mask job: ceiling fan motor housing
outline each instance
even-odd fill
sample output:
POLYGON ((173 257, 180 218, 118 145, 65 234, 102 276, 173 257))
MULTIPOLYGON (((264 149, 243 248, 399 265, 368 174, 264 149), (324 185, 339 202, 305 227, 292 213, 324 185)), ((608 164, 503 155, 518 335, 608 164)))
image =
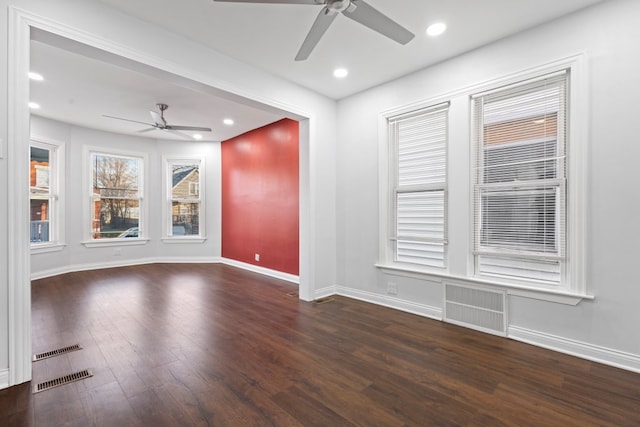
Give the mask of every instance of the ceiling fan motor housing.
MULTIPOLYGON (((326 6, 328 10, 335 13, 339 13, 349 9, 352 4, 351 0, 328 0, 327 2, 327 6, 326 6)), ((353 5, 354 7, 355 9, 355 5, 353 5)))

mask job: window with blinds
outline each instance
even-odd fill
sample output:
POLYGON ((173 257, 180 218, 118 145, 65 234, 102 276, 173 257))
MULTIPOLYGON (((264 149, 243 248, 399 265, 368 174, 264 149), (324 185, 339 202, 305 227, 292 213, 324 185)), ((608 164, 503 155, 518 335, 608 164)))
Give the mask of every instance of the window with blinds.
POLYGON ((390 138, 393 150, 393 159, 392 170, 394 170, 393 197, 394 216, 392 237, 395 261, 434 267, 445 267, 445 246, 447 241, 446 207, 447 203, 446 190, 447 137, 448 103, 432 107, 390 118, 389 122, 390 138))
POLYGON ((565 223, 566 199, 566 158, 567 72, 561 72, 473 96, 474 134, 474 153, 473 220, 474 226, 473 245, 477 274, 538 281, 553 284, 560 284, 565 255, 566 229, 565 223))

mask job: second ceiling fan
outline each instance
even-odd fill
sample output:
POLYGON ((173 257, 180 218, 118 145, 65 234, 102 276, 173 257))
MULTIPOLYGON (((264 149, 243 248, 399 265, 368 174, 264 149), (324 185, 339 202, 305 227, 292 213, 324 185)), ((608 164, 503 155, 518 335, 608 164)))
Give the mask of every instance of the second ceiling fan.
POLYGON ((186 139, 192 139, 190 136, 180 131, 183 131, 212 132, 211 128, 207 127, 176 125, 172 125, 168 124, 164 116, 164 111, 168 109, 168 105, 163 103, 157 103, 156 105, 160 112, 153 111, 149 111, 152 119, 153 123, 149 123, 115 116, 103 115, 104 117, 136 123, 144 124, 151 127, 137 131, 143 133, 155 130, 161 130, 172 133, 186 139))
POLYGON ((289 4, 324 5, 314 22, 295 58, 296 61, 306 60, 337 15, 341 13, 345 16, 403 45, 407 43, 414 38, 414 34, 362 0, 213 0, 221 2, 252 3, 289 4))

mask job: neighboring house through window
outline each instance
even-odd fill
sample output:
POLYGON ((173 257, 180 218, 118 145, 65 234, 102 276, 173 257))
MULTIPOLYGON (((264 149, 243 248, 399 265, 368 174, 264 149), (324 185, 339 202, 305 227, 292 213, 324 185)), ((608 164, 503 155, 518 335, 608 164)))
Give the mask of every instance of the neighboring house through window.
POLYGON ((165 218, 166 230, 165 235, 170 238, 202 238, 204 234, 202 191, 203 181, 203 159, 165 158, 166 194, 165 218))
POLYGON ((63 176, 61 172, 64 168, 64 144, 48 142, 35 139, 31 141, 30 155, 30 239, 32 250, 40 250, 63 244, 63 211, 59 205, 63 188, 63 176))

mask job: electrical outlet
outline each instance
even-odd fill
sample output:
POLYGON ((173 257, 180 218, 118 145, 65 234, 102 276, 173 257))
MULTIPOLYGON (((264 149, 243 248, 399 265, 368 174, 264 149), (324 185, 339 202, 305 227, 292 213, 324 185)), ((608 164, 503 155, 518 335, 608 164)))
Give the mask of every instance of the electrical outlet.
POLYGON ((256 252, 255 257, 255 261, 258 262, 260 261, 260 254, 257 254, 256 252))
POLYGON ((388 282, 388 286, 387 291, 388 294, 396 295, 398 292, 398 288, 397 284, 392 282, 388 282))

